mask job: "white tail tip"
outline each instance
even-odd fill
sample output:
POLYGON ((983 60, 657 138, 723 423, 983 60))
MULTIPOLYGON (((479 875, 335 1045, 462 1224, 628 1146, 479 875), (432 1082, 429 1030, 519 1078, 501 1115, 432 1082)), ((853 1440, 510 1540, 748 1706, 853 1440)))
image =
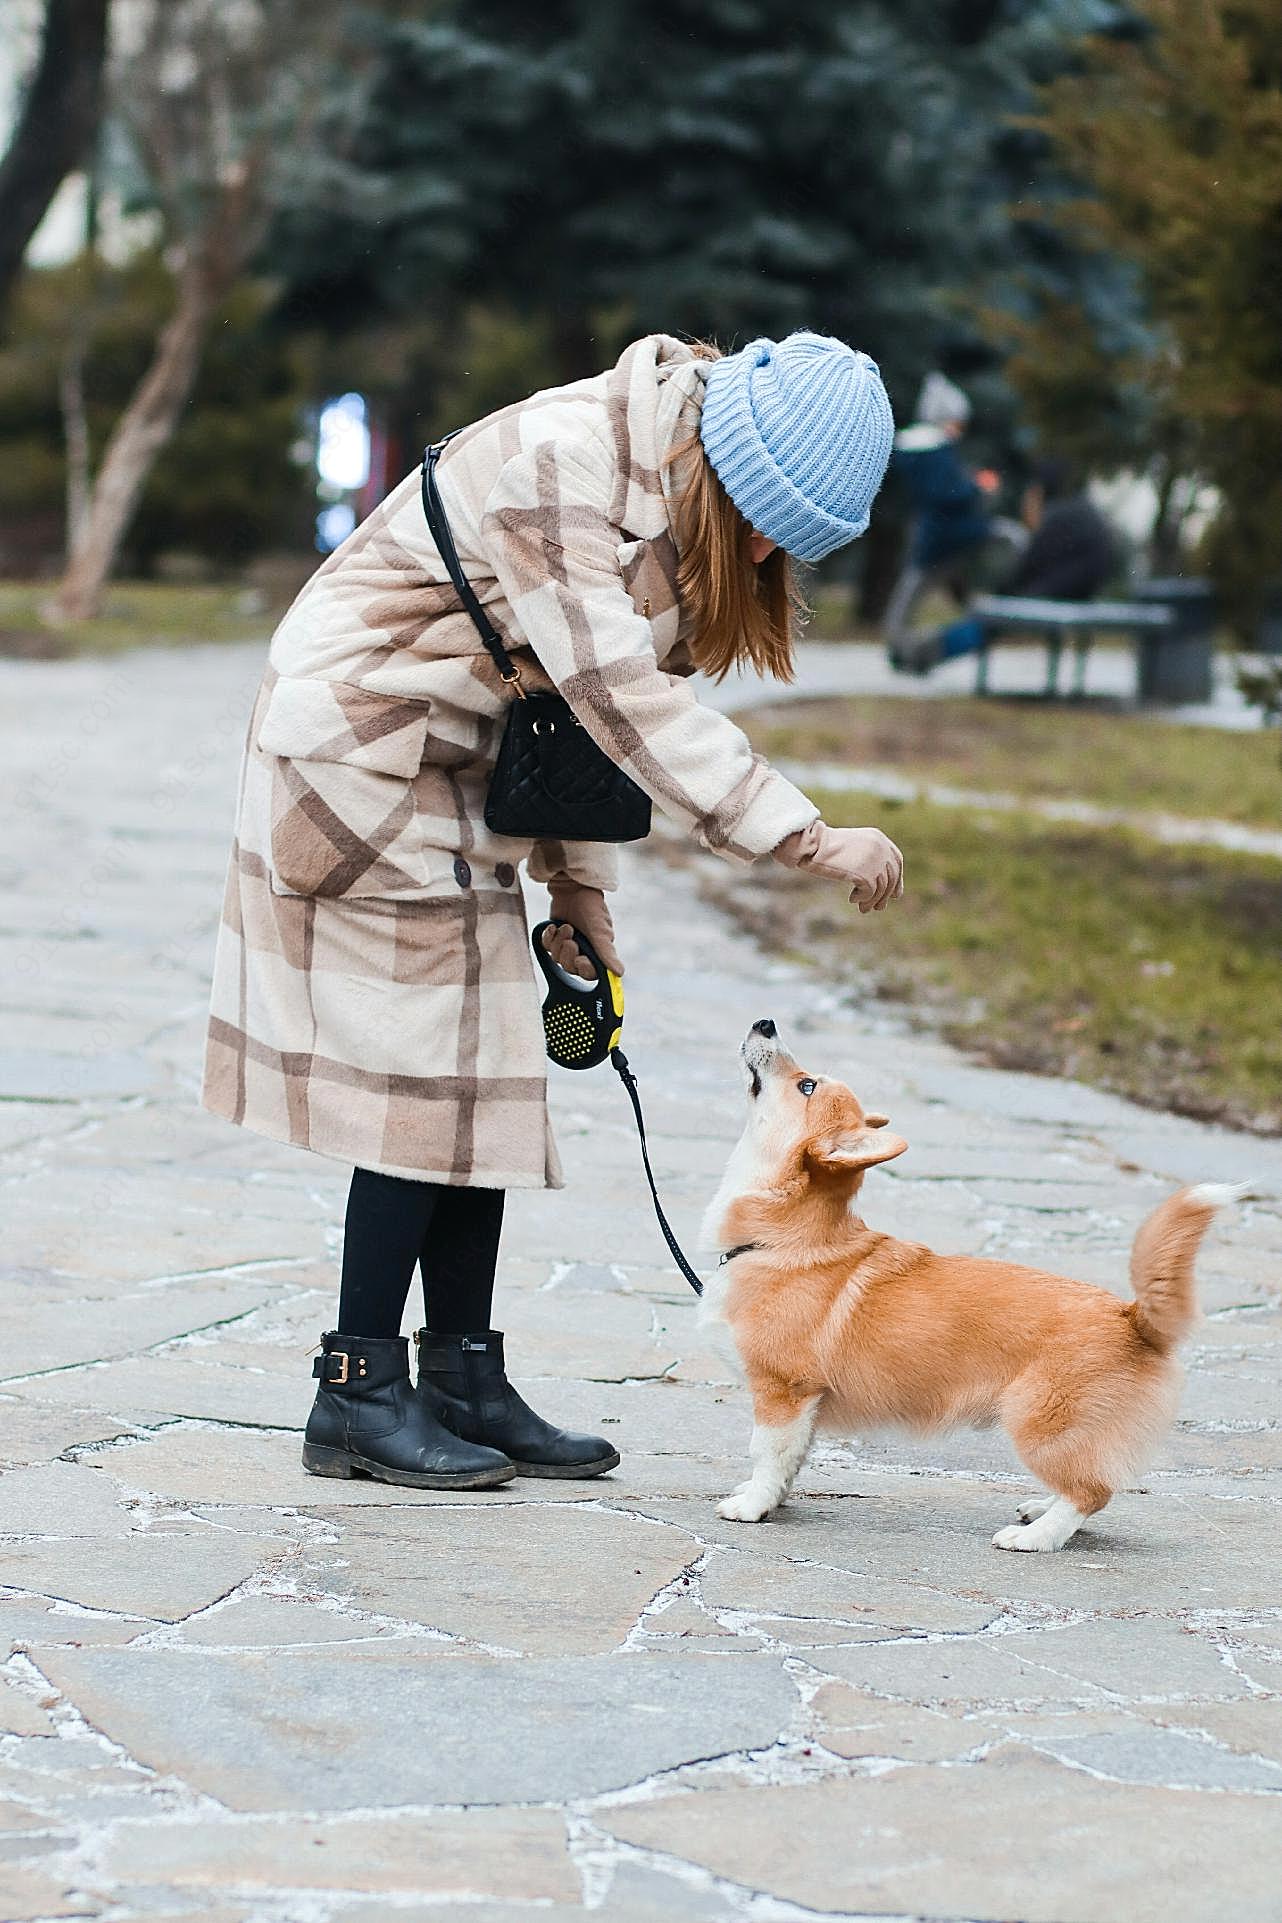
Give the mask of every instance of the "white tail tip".
POLYGON ((1253 1185, 1249 1180, 1236 1183, 1205 1182, 1192 1186, 1187 1192, 1187 1200, 1215 1209, 1223 1207, 1246 1198, 1252 1191, 1253 1185))

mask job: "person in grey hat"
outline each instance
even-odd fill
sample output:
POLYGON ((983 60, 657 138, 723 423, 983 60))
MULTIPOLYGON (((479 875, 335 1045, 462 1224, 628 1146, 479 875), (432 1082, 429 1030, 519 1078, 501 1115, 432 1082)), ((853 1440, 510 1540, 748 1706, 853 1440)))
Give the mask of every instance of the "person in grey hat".
MULTIPOLYGON (((1062 460, 1045 456, 1035 462, 1021 502, 1021 519, 1027 537, 1011 567, 996 583, 996 593, 1033 599, 1087 601, 1099 593, 1118 564, 1117 544, 1108 523, 1062 460)), ((978 651, 990 641, 991 629, 982 618, 969 613, 943 627, 904 638, 897 649, 896 666, 922 676, 944 661, 978 651)))
POLYGON ((926 377, 919 395, 914 423, 896 434, 893 457, 894 470, 905 484, 914 518, 907 562, 890 597, 882 628, 892 666, 905 667, 912 619, 920 600, 934 588, 947 587, 960 603, 964 596, 969 568, 989 537, 990 519, 984 503, 986 489, 961 459, 956 446, 969 422, 972 407, 964 392, 937 370, 926 377))

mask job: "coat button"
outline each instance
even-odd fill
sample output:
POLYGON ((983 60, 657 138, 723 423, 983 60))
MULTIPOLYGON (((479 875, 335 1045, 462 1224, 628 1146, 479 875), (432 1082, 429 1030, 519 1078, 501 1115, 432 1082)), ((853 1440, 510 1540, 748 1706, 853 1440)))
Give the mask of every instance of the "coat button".
POLYGON ((501 862, 496 865, 495 872, 495 878, 502 887, 511 887, 515 881, 516 875, 513 865, 507 862, 501 862))
POLYGON ((454 860, 453 869, 454 877, 459 887, 465 889, 471 886, 472 877, 470 865, 464 857, 459 856, 454 860))

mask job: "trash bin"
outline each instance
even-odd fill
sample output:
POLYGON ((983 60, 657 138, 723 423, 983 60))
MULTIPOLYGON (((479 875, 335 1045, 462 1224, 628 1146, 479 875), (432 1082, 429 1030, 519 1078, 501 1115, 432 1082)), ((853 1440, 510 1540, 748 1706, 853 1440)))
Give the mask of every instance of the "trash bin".
POLYGON ((1141 634, 1139 652, 1139 696, 1141 701, 1170 705, 1208 702, 1213 696, 1212 667, 1216 610, 1214 590, 1209 580, 1175 577, 1144 582, 1134 593, 1135 601, 1165 605, 1173 615, 1172 625, 1160 631, 1141 634))
POLYGON ((1282 655, 1282 584, 1273 584, 1266 593, 1257 628, 1256 652, 1271 656, 1282 655))

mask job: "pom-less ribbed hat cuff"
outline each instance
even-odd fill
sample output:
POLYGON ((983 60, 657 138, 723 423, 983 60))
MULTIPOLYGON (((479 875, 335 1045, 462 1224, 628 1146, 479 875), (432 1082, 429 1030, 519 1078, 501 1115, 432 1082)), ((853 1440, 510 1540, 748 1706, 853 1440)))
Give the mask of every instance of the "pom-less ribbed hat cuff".
POLYGON ((755 452, 741 443, 719 458, 703 433, 704 448, 728 495, 749 524, 797 559, 813 564, 862 535, 870 524, 870 512, 854 523, 838 519, 807 499, 776 465, 758 437, 755 452))

